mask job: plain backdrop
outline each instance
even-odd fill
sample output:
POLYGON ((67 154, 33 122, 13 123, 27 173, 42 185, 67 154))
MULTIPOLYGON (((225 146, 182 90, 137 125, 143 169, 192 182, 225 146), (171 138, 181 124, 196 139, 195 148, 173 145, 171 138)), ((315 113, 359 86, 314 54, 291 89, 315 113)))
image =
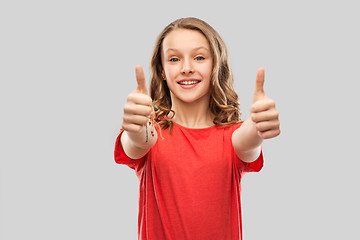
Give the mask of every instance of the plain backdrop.
POLYGON ((265 93, 276 101, 280 115, 282 135, 264 143, 265 166, 260 173, 248 173, 242 182, 243 234, 245 240, 275 239, 360 239, 359 228, 359 158, 357 151, 359 140, 359 92, 360 40, 359 29, 360 17, 357 1, 309 1, 262 0, 248 1, 87 1, 83 0, 41 1, 2 0, 0 4, 0 137, 1 183, 0 240, 47 239, 137 239, 138 180, 133 170, 115 163, 113 159, 114 142, 121 126, 123 107, 127 96, 136 86, 134 69, 136 64, 142 64, 148 79, 150 58, 156 37, 167 24, 180 17, 194 16, 205 20, 218 31, 228 46, 243 118, 248 118, 256 72, 259 67, 265 67, 265 93))

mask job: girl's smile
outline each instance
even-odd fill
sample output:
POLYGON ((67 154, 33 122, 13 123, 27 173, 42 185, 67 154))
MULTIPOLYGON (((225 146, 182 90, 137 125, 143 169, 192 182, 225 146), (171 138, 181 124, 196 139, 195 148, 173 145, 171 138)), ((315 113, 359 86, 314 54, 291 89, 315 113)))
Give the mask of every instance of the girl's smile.
POLYGON ((163 74, 171 93, 171 97, 173 104, 180 101, 181 102, 192 103, 204 100, 208 102, 209 98, 210 80, 212 71, 213 63, 212 55, 211 55, 209 43, 202 33, 194 30, 182 29, 176 29, 168 34, 163 41, 162 50, 162 61, 164 70, 163 74))
POLYGON ((192 78, 186 78, 188 79, 184 79, 177 82, 182 88, 187 89, 192 88, 196 86, 198 86, 196 85, 202 81, 200 80, 199 80, 192 78))

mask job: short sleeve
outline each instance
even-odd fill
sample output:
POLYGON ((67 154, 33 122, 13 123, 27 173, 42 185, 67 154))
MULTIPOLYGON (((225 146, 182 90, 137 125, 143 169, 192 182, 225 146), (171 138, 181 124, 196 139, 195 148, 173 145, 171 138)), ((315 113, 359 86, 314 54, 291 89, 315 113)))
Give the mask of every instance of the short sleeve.
MULTIPOLYGON (((259 156, 255 161, 248 163, 244 162, 238 157, 233 148, 233 154, 235 155, 236 161, 237 166, 242 173, 251 172, 258 172, 262 169, 264 162, 262 149, 259 156)), ((242 124, 243 123, 238 123, 240 124, 234 124, 231 128, 231 136, 235 130, 239 128, 242 124)))
POLYGON ((243 164, 243 172, 259 172, 262 168, 264 163, 263 154, 263 153, 262 150, 258 158, 254 161, 249 163, 243 162, 240 160, 243 164))
POLYGON ((114 153, 114 159, 116 163, 126 165, 131 168, 135 170, 141 165, 144 163, 145 157, 143 157, 139 159, 132 159, 127 156, 123 149, 121 145, 120 139, 122 134, 124 130, 122 128, 117 138, 116 139, 114 153))

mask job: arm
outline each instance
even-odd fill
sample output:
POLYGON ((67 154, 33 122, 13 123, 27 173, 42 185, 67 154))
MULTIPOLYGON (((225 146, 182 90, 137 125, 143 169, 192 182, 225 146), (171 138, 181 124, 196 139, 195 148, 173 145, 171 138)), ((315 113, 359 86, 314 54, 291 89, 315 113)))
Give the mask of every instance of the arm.
POLYGON ((239 128, 235 130, 232 136, 232 143, 235 151, 237 155, 242 161, 247 162, 252 162, 256 160, 259 156, 261 151, 261 146, 263 139, 258 135, 255 124, 249 117, 242 124, 239 128))
POLYGON ((124 111, 122 128, 124 131, 121 136, 120 140, 122 148, 128 157, 134 159, 138 159, 144 156, 156 142, 157 138, 157 134, 153 126, 149 124, 149 118, 152 113, 153 109, 151 105, 152 101, 148 93, 145 81, 145 75, 141 66, 136 66, 136 77, 138 85, 135 91, 134 91, 128 95, 126 103, 124 107, 124 111), (152 129, 154 133, 153 137, 151 133, 152 129))
POLYGON ((157 133, 154 128, 154 130, 153 129, 154 135, 154 136, 151 135, 150 128, 153 128, 152 126, 147 129, 143 125, 142 127, 138 133, 134 133, 126 131, 123 132, 120 139, 121 145, 124 150, 125 153, 129 158, 134 159, 138 159, 142 157, 147 154, 147 153, 156 142, 157 140, 157 133), (148 131, 148 142, 146 142, 146 131, 148 131))
POLYGON ((243 162, 252 162, 256 160, 260 154, 261 150, 261 145, 264 139, 274 138, 280 134, 280 129, 279 114, 275 107, 275 102, 270 98, 265 95, 263 87, 264 83, 264 71, 261 67, 257 73, 255 90, 251 108, 251 117, 250 117, 244 121, 240 128, 234 131, 232 138, 232 144, 237 155, 243 162))

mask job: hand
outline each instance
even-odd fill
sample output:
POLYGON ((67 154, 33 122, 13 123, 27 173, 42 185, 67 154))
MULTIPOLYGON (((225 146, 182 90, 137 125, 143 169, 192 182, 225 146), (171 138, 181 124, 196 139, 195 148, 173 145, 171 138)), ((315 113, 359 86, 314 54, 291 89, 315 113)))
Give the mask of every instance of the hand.
POLYGON ((263 139, 267 139, 275 137, 280 134, 280 127, 279 114, 275 107, 275 102, 270 98, 266 96, 263 88, 264 84, 264 69, 260 68, 257 73, 256 79, 255 90, 252 102, 251 111, 251 118, 254 123, 259 136, 263 139))
POLYGON ((152 105, 152 100, 148 94, 148 91, 146 86, 145 75, 142 67, 139 65, 135 68, 136 72, 137 88, 132 92, 128 95, 127 100, 124 107, 123 121, 122 128, 129 133, 139 133, 143 128, 143 127, 148 121, 153 109, 151 103, 152 105))

